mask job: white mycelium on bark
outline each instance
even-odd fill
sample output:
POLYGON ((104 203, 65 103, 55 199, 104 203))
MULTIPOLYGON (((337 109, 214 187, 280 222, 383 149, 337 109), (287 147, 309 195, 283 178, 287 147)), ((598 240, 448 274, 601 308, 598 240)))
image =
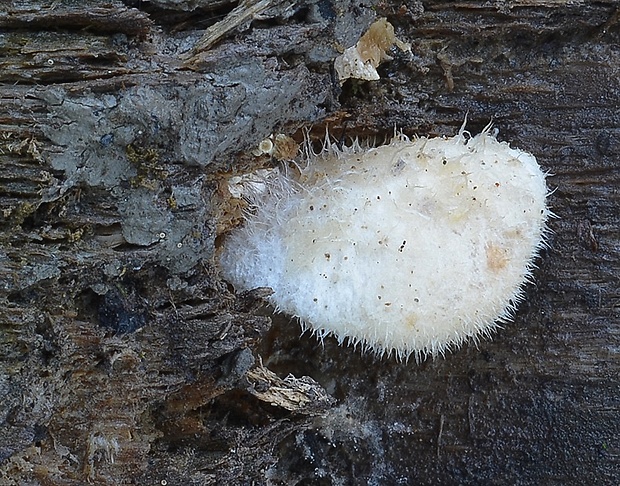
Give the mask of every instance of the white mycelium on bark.
POLYGON ((394 353, 398 358, 434 356, 461 345, 466 339, 489 335, 500 323, 509 319, 523 294, 522 287, 530 278, 535 256, 544 243, 545 223, 550 213, 546 204, 547 189, 544 174, 533 156, 496 140, 488 128, 474 138, 462 129, 454 138, 407 138, 399 135, 386 145, 363 150, 358 144, 344 150, 329 145, 321 154, 309 156, 298 177, 275 171, 264 179, 265 191, 253 191, 252 203, 255 208, 243 225, 226 237, 220 260, 222 275, 240 291, 264 286, 274 289, 270 301, 280 311, 298 317, 304 329, 310 329, 320 337, 332 334, 339 340, 367 347, 381 355, 394 353))

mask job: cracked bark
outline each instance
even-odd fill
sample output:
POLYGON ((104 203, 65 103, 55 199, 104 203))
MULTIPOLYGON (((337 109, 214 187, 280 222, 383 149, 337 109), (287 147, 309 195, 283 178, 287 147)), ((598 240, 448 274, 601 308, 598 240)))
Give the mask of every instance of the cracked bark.
POLYGON ((519 1, 515 2, 342 2, 316 1, 260 2, 260 18, 244 18, 236 2, 200 0, 114 1, 106 2, 18 2, 0 7, 0 478, 4 484, 266 484, 394 484, 400 482, 458 484, 609 483, 620 475, 618 269, 619 237, 618 158, 620 151, 617 11, 614 2, 519 1), (467 112, 470 132, 477 132, 493 118, 502 139, 535 154, 550 176, 553 238, 516 319, 490 341, 469 345, 444 359, 418 364, 376 360, 328 340, 322 346, 285 319, 270 320, 258 306, 263 290, 237 297, 218 277, 212 260, 220 233, 236 220, 218 188, 228 171, 244 172, 274 163, 250 153, 268 134, 283 133, 299 140, 305 127, 318 140, 328 125, 335 136, 388 137, 395 125, 409 134, 453 135, 467 112), (376 82, 347 81, 342 88, 333 78, 332 61, 379 16, 388 17, 400 38, 412 44, 411 55, 395 49, 376 82))

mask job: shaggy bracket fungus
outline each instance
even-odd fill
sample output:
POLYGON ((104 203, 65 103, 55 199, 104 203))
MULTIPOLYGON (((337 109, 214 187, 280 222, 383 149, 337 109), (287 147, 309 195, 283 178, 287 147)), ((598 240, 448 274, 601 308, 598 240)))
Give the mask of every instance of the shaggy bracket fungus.
POLYGON ((298 317, 302 325, 321 338, 330 335, 381 355, 394 353, 399 359, 433 357, 461 345, 465 340, 489 335, 499 324, 509 319, 523 295, 522 286, 530 279, 534 259, 544 243, 545 223, 550 214, 546 204, 547 189, 544 175, 534 156, 497 141, 489 126, 473 138, 463 128, 452 138, 414 138, 398 135, 387 145, 365 149, 357 143, 342 149, 328 143, 321 154, 310 154, 298 177, 276 170, 264 173, 261 191, 249 191, 254 211, 248 212, 245 224, 231 232, 224 241, 220 259, 221 274, 239 290, 267 287, 274 289, 269 301, 280 311, 298 317))

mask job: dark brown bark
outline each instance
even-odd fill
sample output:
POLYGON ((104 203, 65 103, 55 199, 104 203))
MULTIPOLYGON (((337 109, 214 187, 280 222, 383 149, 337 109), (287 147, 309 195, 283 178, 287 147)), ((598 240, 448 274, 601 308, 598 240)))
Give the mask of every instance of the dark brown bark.
POLYGON ((620 322, 618 315, 620 268, 620 147, 619 16, 614 2, 358 2, 312 1, 233 2, 200 0, 114 1, 16 2, 0 7, 0 483, 7 484, 410 484, 612 484, 620 475, 620 322), (252 156, 250 150, 269 134, 282 133, 301 139, 303 127, 320 138, 327 124, 335 136, 388 136, 396 126, 409 134, 453 135, 468 112, 468 129, 477 133, 492 117, 502 139, 535 154, 550 176, 553 233, 517 317, 490 341, 471 343, 447 357, 418 364, 376 359, 326 340, 323 347, 311 336, 299 337, 298 324, 279 317, 271 321, 258 306, 263 289, 239 297, 220 280, 213 260, 218 236, 235 218, 218 188, 227 171, 245 172, 274 162, 252 156), (381 15, 387 17, 413 52, 392 51, 394 59, 380 66, 381 81, 336 83, 333 77, 333 59, 381 15), (259 9, 245 18, 244 8, 259 9))

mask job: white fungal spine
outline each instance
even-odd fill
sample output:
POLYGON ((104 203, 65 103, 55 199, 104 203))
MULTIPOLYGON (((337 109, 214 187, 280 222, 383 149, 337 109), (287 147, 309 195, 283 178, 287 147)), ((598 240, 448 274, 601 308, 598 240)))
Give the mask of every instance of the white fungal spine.
POLYGON ((249 214, 245 225, 231 233, 225 241, 220 260, 222 275, 240 290, 271 286, 271 302, 278 310, 298 317, 304 330, 309 329, 321 339, 329 335, 384 356, 394 354, 400 359, 442 355, 470 338, 477 340, 511 318, 523 294, 522 285, 532 279, 533 259, 544 245, 545 223, 550 214, 546 204, 547 189, 544 175, 533 156, 497 141, 489 126, 473 138, 463 128, 453 138, 417 138, 412 141, 400 133, 389 144, 364 150, 358 143, 341 149, 327 142, 321 154, 310 153, 297 178, 277 172, 270 173, 264 181, 265 190, 250 196, 256 212, 249 214))

